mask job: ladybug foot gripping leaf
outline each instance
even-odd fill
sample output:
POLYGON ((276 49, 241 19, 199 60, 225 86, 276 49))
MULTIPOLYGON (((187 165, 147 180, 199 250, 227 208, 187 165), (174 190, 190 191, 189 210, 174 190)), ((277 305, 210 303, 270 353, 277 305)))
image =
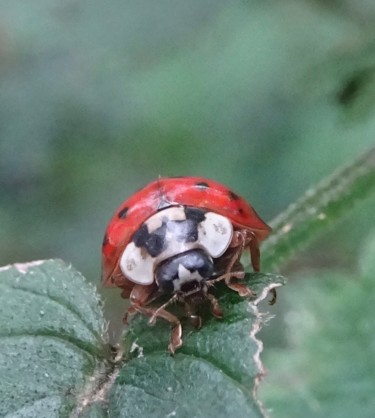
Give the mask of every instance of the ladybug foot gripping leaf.
POLYGON ((275 288, 274 288, 270 290, 271 295, 271 299, 268 303, 270 304, 268 305, 274 305, 276 303, 277 299, 277 293, 275 288))
MULTIPOLYGON (((166 310, 166 308, 176 302, 184 305, 185 311, 184 317, 188 318, 196 329, 201 328, 202 322, 201 316, 197 314, 197 307, 205 302, 209 302, 211 314, 216 318, 220 319, 223 318, 223 312, 218 301, 213 294, 208 292, 210 282, 209 280, 201 286, 199 290, 194 289, 191 294, 178 292, 174 294, 166 303, 158 307, 142 306, 143 302, 147 305, 148 301, 147 298, 154 300, 155 295, 149 292, 150 288, 135 286, 131 296, 131 301, 132 305, 128 310, 124 318, 124 322, 128 325, 128 316, 131 314, 140 313, 150 317, 149 324, 154 325, 158 317, 170 323, 172 327, 170 342, 167 348, 173 355, 177 349, 182 346, 182 324, 177 316, 166 310)), ((233 287, 238 293, 244 296, 254 296, 255 294, 244 285, 237 283, 232 283, 233 287), (238 288, 234 286, 238 284, 238 288)), ((154 292, 157 293, 157 288, 154 292)))
POLYGON ((207 281, 207 286, 213 286, 217 282, 221 281, 225 281, 226 286, 239 294, 239 296, 243 297, 256 298, 256 293, 252 291, 249 287, 242 283, 235 282, 232 280, 233 278, 238 279, 243 279, 246 274, 242 271, 232 272, 226 273, 213 280, 207 281))
POLYGON ((211 312, 214 317, 219 319, 223 318, 223 313, 218 301, 212 294, 208 294, 207 297, 211 304, 211 312))
POLYGON ((137 307, 136 310, 139 312, 151 317, 149 322, 152 326, 158 317, 162 318, 167 321, 172 325, 172 329, 170 341, 168 349, 172 355, 178 348, 182 346, 182 327, 181 323, 177 317, 164 309, 142 308, 137 307))
POLYGON ((167 307, 175 302, 183 303, 185 309, 186 317, 189 318, 193 326, 197 329, 201 328, 202 321, 200 316, 196 312, 197 305, 206 300, 210 303, 211 311, 213 316, 220 319, 224 316, 217 299, 212 294, 208 293, 208 287, 203 286, 200 293, 196 291, 191 294, 194 300, 189 299, 189 295, 179 293, 175 293, 166 303, 158 307, 142 306, 142 304, 146 304, 154 299, 153 289, 157 294, 157 289, 150 287, 145 287, 135 286, 130 297, 132 305, 128 310, 124 318, 124 323, 128 324, 128 316, 138 312, 150 317, 149 324, 154 325, 157 318, 162 318, 171 324, 172 330, 170 341, 168 348, 172 355, 182 344, 182 326, 180 320, 174 315, 166 310, 167 307))
POLYGON ((155 322, 156 318, 163 318, 173 326, 169 349, 173 353, 182 343, 182 330, 179 318, 165 309, 172 302, 184 303, 186 314, 198 329, 201 324, 201 319, 196 313, 196 307, 206 301, 210 302, 212 315, 219 318, 223 315, 217 300, 207 289, 217 281, 224 280, 228 287, 244 297, 254 296, 253 292, 243 284, 233 281, 233 278, 243 278, 243 270, 239 260, 244 250, 249 250, 254 271, 259 271, 260 263, 259 242, 268 236, 270 229, 258 216, 250 205, 242 198, 221 184, 200 177, 184 177, 180 178, 161 178, 151 183, 133 195, 122 204, 116 212, 108 225, 103 242, 102 260, 103 270, 102 280, 106 286, 117 286, 123 289, 122 297, 130 298, 131 304, 128 314, 138 312, 150 317, 150 323, 155 322), (171 295, 169 301, 157 309, 149 304, 160 294, 171 295))

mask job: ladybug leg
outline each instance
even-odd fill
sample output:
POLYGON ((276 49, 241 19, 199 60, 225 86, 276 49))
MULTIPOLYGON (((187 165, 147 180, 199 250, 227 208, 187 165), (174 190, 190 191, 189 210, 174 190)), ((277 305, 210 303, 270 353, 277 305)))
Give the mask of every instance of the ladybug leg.
POLYGON ((276 303, 277 297, 277 293, 275 288, 273 288, 270 291, 271 295, 271 299, 268 303, 270 304, 268 305, 274 305, 276 303))
POLYGON ((173 303, 178 300, 178 295, 176 294, 174 294, 169 300, 158 308, 154 310, 154 312, 149 321, 150 326, 151 325, 154 325, 156 321, 156 319, 159 315, 159 311, 165 310, 166 307, 172 303, 173 303))
POLYGON ((129 325, 129 317, 134 315, 137 311, 136 310, 133 306, 130 306, 126 312, 123 318, 123 324, 127 326, 129 325))
POLYGON ((233 278, 242 279, 245 274, 243 270, 239 271, 231 271, 232 269, 239 260, 243 252, 245 247, 251 243, 255 237, 251 232, 249 235, 249 232, 244 230, 239 230, 234 233, 230 247, 237 247, 228 264, 224 275, 220 276, 217 280, 225 280, 227 287, 235 291, 242 297, 252 297, 256 296, 254 292, 244 284, 230 281, 233 278))
POLYGON ((228 288, 235 291, 242 297, 255 297, 256 295, 257 294, 250 289, 250 288, 243 284, 239 283, 231 282, 230 279, 226 279, 225 281, 228 288))
POLYGON ((214 286, 216 282, 218 282, 229 279, 234 278, 239 279, 243 279, 244 277, 244 271, 242 270, 240 271, 235 271, 223 274, 214 279, 207 281, 207 286, 210 287, 214 286))
POLYGON ((236 250, 234 252, 230 259, 225 271, 227 273, 231 271, 233 267, 240 258, 242 254, 247 243, 247 231, 237 230, 239 231, 234 231, 231 243, 230 242, 230 247, 236 250))
MULTIPOLYGON (((254 233, 247 230, 239 230, 235 231, 231 242, 230 247, 234 247, 239 249, 239 254, 238 259, 242 254, 242 253, 247 246, 250 252, 250 257, 252 266, 254 271, 256 272, 260 271, 260 258, 259 241, 254 233)), ((236 260, 234 258, 233 264, 229 265, 230 269, 236 260)))
MULTIPOLYGON (((129 316, 133 315, 139 311, 137 308, 145 305, 150 302, 157 291, 157 287, 153 284, 148 286, 142 285, 135 285, 129 295, 131 305, 128 309, 124 316, 123 321, 124 324, 128 325, 129 316)), ((125 290, 121 293, 126 295, 129 293, 125 290)))
POLYGON ((251 233, 249 244, 248 244, 250 252, 250 256, 252 265, 254 272, 259 272, 260 270, 260 256, 259 243, 257 238, 254 233, 251 233))
POLYGON ((191 323, 195 329, 199 330, 201 328, 202 324, 202 320, 200 316, 195 314, 191 314, 190 316, 189 314, 189 318, 191 322, 191 323))
POLYGON ((185 311, 187 316, 190 320, 192 324, 195 329, 200 329, 202 324, 202 320, 200 316, 198 315, 197 315, 196 311, 193 306, 187 303, 185 303, 185 311))
POLYGON ((121 293, 121 297, 125 299, 129 299, 130 298, 131 290, 124 288, 123 289, 121 293))
POLYGON ((168 348, 171 354, 174 354, 176 349, 182 346, 182 328, 181 324, 179 320, 176 316, 165 310, 160 308, 156 309, 140 306, 134 306, 137 312, 139 312, 147 316, 151 316, 151 320, 154 317, 158 317, 164 319, 172 325, 172 331, 168 348))
POLYGON ((168 348, 171 353, 174 354, 175 350, 182 345, 182 327, 178 318, 163 308, 176 299, 173 297, 164 305, 158 308, 155 308, 144 306, 152 300, 158 288, 154 284, 149 286, 139 285, 134 286, 130 296, 131 305, 126 315, 126 320, 128 315, 129 314, 137 312, 150 317, 150 323, 152 324, 156 319, 158 317, 162 318, 169 322, 172 326, 172 332, 168 348))
POLYGON ((227 287, 235 291, 242 297, 255 297, 256 295, 252 290, 245 285, 241 283, 232 282, 231 279, 234 278, 238 279, 242 279, 244 278, 244 274, 243 270, 241 271, 235 271, 227 273, 224 274, 215 279, 210 281, 207 285, 211 286, 216 282, 224 280, 227 287))
POLYGON ((211 311, 214 317, 219 319, 223 318, 223 313, 218 301, 212 294, 208 294, 207 297, 211 305, 211 311))

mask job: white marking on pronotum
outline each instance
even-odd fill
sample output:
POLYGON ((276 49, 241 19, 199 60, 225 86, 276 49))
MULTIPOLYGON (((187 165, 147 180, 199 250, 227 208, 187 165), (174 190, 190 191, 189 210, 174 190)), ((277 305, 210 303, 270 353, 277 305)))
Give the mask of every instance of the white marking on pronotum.
POLYGON ((162 226, 162 218, 158 217, 156 217, 158 218, 152 217, 146 222, 147 228, 149 233, 153 233, 156 230, 162 226))
POLYGON ((148 285, 153 283, 154 279, 153 275, 154 263, 154 258, 148 255, 146 257, 142 257, 141 248, 137 247, 132 241, 126 247, 120 259, 120 266, 121 270, 126 277, 133 282, 137 284, 148 285))
POLYGON ((200 245, 202 245, 213 258, 217 258, 224 254, 224 253, 229 246, 233 235, 233 226, 229 219, 221 215, 211 212, 206 212, 204 221, 198 225, 198 241, 200 245))
POLYGON ((171 207, 163 210, 155 214, 148 219, 145 223, 147 227, 149 233, 152 233, 162 225, 163 221, 169 220, 172 221, 181 221, 186 220, 186 215, 183 206, 179 206, 177 207, 171 207))

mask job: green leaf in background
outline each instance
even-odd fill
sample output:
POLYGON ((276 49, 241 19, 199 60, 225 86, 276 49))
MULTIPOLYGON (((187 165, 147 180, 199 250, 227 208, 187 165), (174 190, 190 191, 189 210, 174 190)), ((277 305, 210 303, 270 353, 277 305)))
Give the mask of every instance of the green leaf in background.
POLYGON ((130 359, 121 371, 109 395, 109 417, 199 417, 237 416, 242 417, 262 417, 263 413, 256 397, 256 388, 263 371, 259 356, 263 344, 255 337, 265 319, 258 311, 258 303, 266 297, 269 290, 282 285, 285 281, 280 275, 260 274, 248 274, 248 283, 259 296, 252 303, 225 288, 219 299, 224 312, 224 318, 220 320, 208 316, 199 331, 194 330, 185 324, 183 337, 184 343, 173 358, 166 351, 170 334, 170 327, 162 320, 157 321, 156 326, 150 327, 143 316, 136 316, 125 336, 125 356, 130 359))
POLYGON ((375 234, 366 244, 360 259, 360 269, 353 274, 334 272, 327 272, 316 274, 306 274, 294 282, 289 282, 288 291, 283 294, 287 305, 282 319, 287 337, 287 346, 268 349, 264 356, 265 362, 272 372, 261 386, 260 394, 262 399, 271 410, 273 418, 286 418, 303 416, 307 418, 329 417, 334 418, 373 418, 375 409, 375 297, 375 283, 374 279, 375 265, 375 234))
POLYGON ((375 190, 375 147, 373 147, 340 169, 306 192, 304 196, 291 205, 282 213, 271 222, 272 233, 263 246, 263 266, 266 270, 278 268, 303 247, 319 234, 341 218, 348 214, 357 202, 362 200, 375 190))
POLYGON ((94 290, 77 271, 61 262, 51 260, 6 266, 0 269, 0 417, 28 417, 47 418, 68 416, 70 411, 84 403, 84 393, 93 391, 108 367, 109 350, 105 340, 105 324, 99 304, 99 300, 94 290))

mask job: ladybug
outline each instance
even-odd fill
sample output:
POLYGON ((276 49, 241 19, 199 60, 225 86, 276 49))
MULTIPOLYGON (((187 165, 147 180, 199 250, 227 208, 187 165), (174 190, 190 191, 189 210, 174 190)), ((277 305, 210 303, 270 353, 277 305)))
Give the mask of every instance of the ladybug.
MULTIPOLYGON (((122 289, 122 297, 130 299, 130 307, 124 318, 125 322, 128 314, 139 312, 150 317, 150 324, 154 323, 158 317, 167 321, 173 326, 168 350, 172 353, 182 345, 182 326, 179 318, 165 309, 171 302, 179 302, 183 304, 187 315, 198 329, 202 321, 197 313, 197 306, 206 301, 210 304, 212 314, 219 319, 223 316, 217 299, 208 290, 215 282, 224 281, 228 287, 244 297, 255 296, 251 289, 235 280, 244 278, 244 269, 239 260, 244 250, 249 250, 254 271, 259 271, 260 265, 259 242, 266 238, 272 229, 261 220, 252 207, 241 197, 220 183, 200 177, 158 178, 128 198, 116 211, 109 223, 104 237, 102 251, 102 280, 104 285, 110 287, 118 287, 122 289), (170 296, 169 300, 159 307, 151 306, 151 302, 162 294, 170 296)), ((274 303, 275 295, 270 303, 274 303)))

